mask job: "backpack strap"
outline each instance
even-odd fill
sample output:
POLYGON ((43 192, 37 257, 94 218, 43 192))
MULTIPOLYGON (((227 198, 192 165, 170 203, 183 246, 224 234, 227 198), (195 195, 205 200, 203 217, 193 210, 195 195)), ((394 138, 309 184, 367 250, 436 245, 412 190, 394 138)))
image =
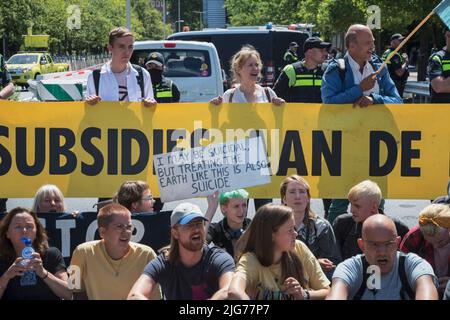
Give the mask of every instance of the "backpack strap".
POLYGON ((269 103, 271 102, 271 98, 270 93, 268 87, 264 87, 264 90, 269 103))
POLYGON ((408 281, 406 274, 405 264, 406 256, 403 252, 400 252, 399 259, 398 268, 398 272, 401 282, 402 286, 400 292, 400 296, 402 300, 415 300, 415 294, 411 287, 408 281))
POLYGON ((100 69, 95 69, 97 70, 93 70, 92 75, 93 73, 93 77, 94 83, 96 96, 100 95, 99 94, 99 90, 100 74, 100 69))
POLYGON ((342 82, 345 80, 345 72, 346 70, 345 59, 341 58, 339 59, 335 59, 335 60, 337 63, 339 74, 340 78, 342 82))
POLYGON ((145 98, 144 85, 144 81, 142 67, 138 65, 132 64, 132 67, 138 72, 137 81, 141 91, 141 98, 143 99, 145 98))
POLYGON ((360 287, 357 292, 353 298, 353 300, 361 300, 362 297, 367 287, 367 281, 369 277, 367 271, 369 264, 366 259, 365 256, 366 255, 361 255, 362 267, 363 276, 363 280, 360 287))
POLYGON ((229 100, 230 104, 232 102, 235 92, 236 88, 232 88, 230 93, 229 100))

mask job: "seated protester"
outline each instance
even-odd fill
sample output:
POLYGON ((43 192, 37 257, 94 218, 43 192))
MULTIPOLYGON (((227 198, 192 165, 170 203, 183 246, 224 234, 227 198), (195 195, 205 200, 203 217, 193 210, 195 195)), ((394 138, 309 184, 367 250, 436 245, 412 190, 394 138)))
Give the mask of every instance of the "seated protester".
POLYGON ((220 195, 219 199, 208 197, 209 207, 211 206, 214 209, 206 211, 212 213, 210 217, 206 213, 206 218, 211 222, 219 202, 220 204, 220 208, 224 217, 220 222, 212 223, 204 228, 207 230, 206 240, 208 244, 212 242, 216 245, 225 249, 234 258, 234 250, 236 242, 250 223, 252 219, 246 218, 247 214, 248 192, 243 189, 239 189, 219 194, 220 195))
POLYGON ((170 300, 209 300, 227 299, 227 292, 235 266, 232 257, 222 249, 215 247, 208 247, 205 243, 205 227, 204 223, 206 219, 199 207, 190 203, 180 203, 173 211, 171 217, 171 245, 145 267, 144 272, 134 285, 129 294, 128 299, 151 299, 151 292, 158 283, 161 287, 164 298, 170 300))
MULTIPOLYGON (((157 256, 155 252, 148 246, 130 241, 134 227, 132 223, 130 210, 119 204, 115 203, 102 207, 97 215, 98 231, 101 239, 80 244, 73 253, 70 267, 73 272, 70 277, 70 281, 74 286, 74 299, 103 300, 118 300, 125 299, 134 283, 139 277, 147 263, 157 256), (77 277, 82 277, 77 287, 77 277)), ((160 289, 156 285, 149 294, 155 299, 161 299, 160 289)))
POLYGON ((436 289, 437 279, 429 263, 415 254, 411 253, 404 255, 397 250, 401 239, 397 234, 396 226, 391 219, 383 215, 378 214, 370 217, 363 222, 362 237, 358 239, 358 244, 364 254, 350 258, 339 264, 334 272, 331 291, 327 298, 331 300, 343 300, 347 299, 362 300, 403 300, 407 299, 426 300, 435 300, 439 297, 436 289), (379 281, 370 281, 369 277, 371 273, 367 268, 372 265, 379 266, 380 276, 379 281), (375 284, 372 289, 369 284, 375 284))
MULTIPOLYGON (((351 188, 348 194, 348 198, 351 204, 351 213, 342 215, 336 218, 333 224, 334 233, 343 260, 344 260, 362 252, 357 242, 358 238, 361 238, 362 226, 363 222, 370 216, 378 214, 384 214, 379 209, 380 202, 382 197, 381 190, 375 182, 369 180, 365 180, 351 188)), ((403 238, 410 229, 401 221, 393 219, 399 236, 403 238)))
POLYGON ((144 181, 125 181, 120 187, 115 198, 116 202, 127 208, 131 213, 153 212, 154 210, 153 203, 154 205, 154 200, 149 187, 148 183, 144 181))
POLYGON ((4 300, 48 300, 71 299, 72 294, 68 287, 66 267, 61 252, 56 248, 48 246, 46 231, 35 214, 27 209, 19 207, 17 207, 5 215, 1 221, 0 228, 0 298, 4 300), (27 264, 22 257, 22 251, 25 246, 24 237, 30 240, 35 251, 32 255, 33 257, 27 264))
POLYGON ((442 204, 432 204, 423 209, 419 215, 419 225, 412 228, 405 236, 400 245, 400 250, 406 253, 413 252, 430 263, 439 281, 439 286, 438 290, 441 296, 442 296, 450 276, 450 207, 442 204))
POLYGON ((336 239, 332 227, 328 221, 316 215, 310 208, 310 187, 306 180, 297 175, 291 175, 283 180, 280 186, 280 190, 281 200, 283 204, 289 207, 293 210, 295 222, 295 226, 298 233, 297 239, 305 243, 318 260, 320 265, 327 276, 330 280, 336 266, 340 261, 339 250, 337 246, 336 239))
POLYGON ((229 289, 228 296, 231 299, 276 300, 293 300, 324 299, 328 293, 330 281, 325 276, 317 260, 305 244, 296 239, 295 221, 292 209, 288 207, 268 204, 258 210, 249 227, 238 242, 244 242, 242 252, 238 253, 239 261, 229 289))
POLYGON ((47 184, 40 187, 37 191, 35 195, 33 204, 32 211, 36 213, 51 213, 49 212, 62 213, 67 211, 66 206, 63 195, 60 189, 55 185, 47 184))

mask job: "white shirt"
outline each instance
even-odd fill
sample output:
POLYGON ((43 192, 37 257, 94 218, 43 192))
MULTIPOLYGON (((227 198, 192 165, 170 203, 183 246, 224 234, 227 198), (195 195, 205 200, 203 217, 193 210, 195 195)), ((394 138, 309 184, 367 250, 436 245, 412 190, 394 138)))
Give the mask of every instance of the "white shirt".
MULTIPOLYGON (((104 101, 119 101, 119 85, 114 74, 111 69, 109 60, 109 62, 103 65, 100 72, 99 92, 98 95, 104 101)), ((132 67, 131 63, 128 63, 127 67, 129 71, 126 76, 127 89, 128 93, 128 101, 132 101, 134 102, 141 101, 141 91, 137 81, 138 72, 132 67)), ((144 97, 154 99, 152 83, 148 71, 142 68, 144 83, 144 97)), ((93 74, 91 73, 88 78, 86 96, 96 95, 93 74)))
MULTIPOLYGON (((230 95, 234 90, 234 94, 231 102, 236 103, 248 103, 244 93, 240 90, 240 85, 237 85, 235 89, 230 89, 225 92, 223 96, 223 102, 228 103, 226 102, 230 102, 229 99, 230 95)), ((266 95, 265 90, 264 88, 259 85, 256 85, 255 96, 255 102, 261 103, 264 102, 269 102, 266 95)), ((271 88, 268 88, 271 99, 278 96, 276 94, 271 88)))
MULTIPOLYGON (((361 74, 360 70, 360 66, 349 54, 348 56, 348 60, 353 73, 355 84, 358 85, 360 84, 362 80, 370 75, 375 72, 373 69, 372 65, 370 63, 366 62, 363 69, 363 73, 361 74)), ((376 80, 375 85, 372 89, 364 91, 363 94, 366 96, 370 95, 371 93, 375 93, 379 94, 379 86, 377 81, 376 80)))

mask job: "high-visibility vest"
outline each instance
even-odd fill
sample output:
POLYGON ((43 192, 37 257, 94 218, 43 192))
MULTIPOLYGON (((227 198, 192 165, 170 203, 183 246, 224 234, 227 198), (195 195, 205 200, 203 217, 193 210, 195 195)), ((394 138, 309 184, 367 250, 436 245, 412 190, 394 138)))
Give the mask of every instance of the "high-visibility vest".
POLYGON ((320 65, 316 68, 312 70, 308 70, 304 64, 304 60, 296 63, 286 66, 283 71, 289 79, 289 95, 288 102, 298 102, 317 103, 321 103, 321 93, 322 77, 324 72, 322 66, 320 65))
POLYGON ((163 79, 161 83, 157 84, 153 84, 153 87, 155 99, 158 103, 169 103, 174 102, 173 99, 173 93, 172 86, 173 82, 172 81, 167 79, 163 79))

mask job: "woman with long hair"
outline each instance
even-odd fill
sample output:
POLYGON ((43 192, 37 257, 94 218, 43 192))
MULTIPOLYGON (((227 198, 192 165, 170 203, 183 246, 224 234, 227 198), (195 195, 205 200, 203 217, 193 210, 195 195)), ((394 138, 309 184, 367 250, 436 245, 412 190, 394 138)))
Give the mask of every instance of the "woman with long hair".
POLYGON ((283 204, 291 208, 294 214, 295 226, 298 233, 298 239, 305 243, 318 260, 323 270, 330 279, 336 266, 341 260, 335 236, 332 227, 328 221, 318 216, 311 210, 310 203, 311 198, 310 193, 310 187, 307 181, 303 178, 297 175, 291 175, 283 180, 280 186, 280 190, 281 200, 283 204))
POLYGON ((228 297, 232 299, 284 300, 324 299, 329 291, 330 282, 322 271, 318 261, 302 241, 297 240, 297 233, 295 229, 293 212, 289 207, 269 204, 258 209, 249 227, 238 242, 243 242, 242 251, 238 256, 238 265, 229 288, 228 297))
POLYGON ((0 298, 5 300, 44 299, 71 299, 72 294, 68 287, 68 278, 64 261, 61 252, 56 248, 48 246, 46 231, 34 213, 25 208, 17 207, 5 215, 1 221, 0 228, 0 298), (26 246, 24 238, 31 240, 32 247, 35 251, 29 261, 25 262, 22 256, 22 251, 26 246), (28 281, 23 281, 26 277, 28 281))

